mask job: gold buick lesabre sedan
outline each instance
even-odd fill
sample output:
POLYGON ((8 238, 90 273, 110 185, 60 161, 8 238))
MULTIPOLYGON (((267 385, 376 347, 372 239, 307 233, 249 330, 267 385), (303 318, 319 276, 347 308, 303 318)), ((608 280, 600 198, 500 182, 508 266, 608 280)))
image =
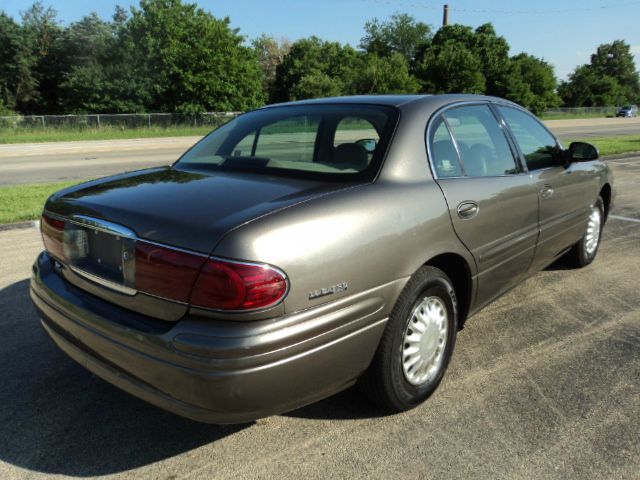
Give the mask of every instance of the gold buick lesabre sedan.
POLYGON ((594 260, 613 197, 611 173, 591 144, 573 143, 566 149, 536 117, 517 105, 502 99, 469 95, 339 97, 270 106, 241 115, 205 137, 171 166, 130 172, 86 183, 57 192, 47 200, 40 223, 45 249, 33 265, 31 295, 45 330, 68 355, 103 379, 157 406, 198 421, 233 424, 291 410, 331 395, 358 382, 368 397, 395 412, 416 407, 438 387, 452 355, 457 331, 468 317, 526 278, 559 259, 583 267, 594 260))

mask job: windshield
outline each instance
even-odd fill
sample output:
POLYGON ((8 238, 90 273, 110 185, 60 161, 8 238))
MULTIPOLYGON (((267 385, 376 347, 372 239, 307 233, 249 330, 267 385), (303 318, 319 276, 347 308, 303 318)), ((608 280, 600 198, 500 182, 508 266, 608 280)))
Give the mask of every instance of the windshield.
POLYGON ((369 105, 319 104, 274 107, 257 110, 240 116, 214 131, 197 144, 180 159, 175 167, 193 170, 221 170, 242 171, 323 179, 352 180, 369 180, 374 178, 379 168, 397 120, 398 115, 395 108, 369 105))

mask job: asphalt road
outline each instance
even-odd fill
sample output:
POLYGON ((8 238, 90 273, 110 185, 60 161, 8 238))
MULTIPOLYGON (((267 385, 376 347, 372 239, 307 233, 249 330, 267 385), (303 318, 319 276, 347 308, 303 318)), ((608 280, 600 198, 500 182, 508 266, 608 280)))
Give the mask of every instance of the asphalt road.
MULTIPOLYGON (((35 144, 0 145, 0 185, 49 182, 91 178, 137 169, 171 164, 200 137, 176 137, 172 138, 76 142, 62 142, 35 144)), ((547 122, 551 129, 563 140, 583 137, 640 133, 640 118, 631 119, 617 118, 558 120, 547 122)))
POLYGON ((640 296, 637 289, 640 264, 640 157, 610 162, 616 173, 617 202, 605 231, 599 255, 593 265, 581 270, 566 270, 556 265, 533 277, 470 319, 459 335, 452 363, 443 383, 427 403, 407 413, 389 416, 366 403, 352 390, 297 411, 238 426, 213 426, 200 424, 169 414, 134 398, 105 383, 66 357, 44 334, 28 297, 30 266, 42 244, 33 228, 0 232, 0 479, 85 477, 177 479, 250 478, 377 478, 640 479, 640 296))

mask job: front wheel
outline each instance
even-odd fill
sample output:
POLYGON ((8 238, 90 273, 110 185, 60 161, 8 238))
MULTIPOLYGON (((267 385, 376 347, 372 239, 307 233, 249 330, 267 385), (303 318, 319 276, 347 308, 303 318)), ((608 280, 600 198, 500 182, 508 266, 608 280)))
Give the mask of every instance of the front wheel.
POLYGON ((374 359, 371 365, 360 382, 367 396, 375 402, 396 412, 408 410, 418 405, 431 395, 443 378, 453 351, 457 332, 457 318, 458 314, 455 292, 451 281, 445 273, 434 267, 426 266, 419 269, 404 288, 390 316, 374 359))
POLYGON ((596 256, 600 243, 604 221, 604 206, 602 198, 600 196, 591 208, 586 229, 582 237, 578 243, 574 245, 568 253, 566 258, 571 265, 579 268, 584 267, 592 263, 596 256))

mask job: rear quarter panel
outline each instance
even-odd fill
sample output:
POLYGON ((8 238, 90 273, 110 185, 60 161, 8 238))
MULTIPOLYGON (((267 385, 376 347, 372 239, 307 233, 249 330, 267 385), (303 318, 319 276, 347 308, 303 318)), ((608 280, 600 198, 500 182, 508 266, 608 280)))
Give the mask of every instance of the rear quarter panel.
MULTIPOLYGON (((407 280, 418 268, 435 255, 447 252, 457 253, 465 258, 474 272, 473 261, 453 232, 446 204, 439 188, 430 178, 414 182, 399 182, 383 181, 355 187, 306 202, 251 222, 234 230, 224 238, 214 251, 215 256, 264 262, 277 266, 286 272, 290 281, 290 289, 284 304, 286 314, 369 290, 399 279, 407 280), (344 283, 348 285, 346 291, 310 299, 310 292, 344 283)), ((386 298, 385 304, 395 303, 396 298, 386 298)))

